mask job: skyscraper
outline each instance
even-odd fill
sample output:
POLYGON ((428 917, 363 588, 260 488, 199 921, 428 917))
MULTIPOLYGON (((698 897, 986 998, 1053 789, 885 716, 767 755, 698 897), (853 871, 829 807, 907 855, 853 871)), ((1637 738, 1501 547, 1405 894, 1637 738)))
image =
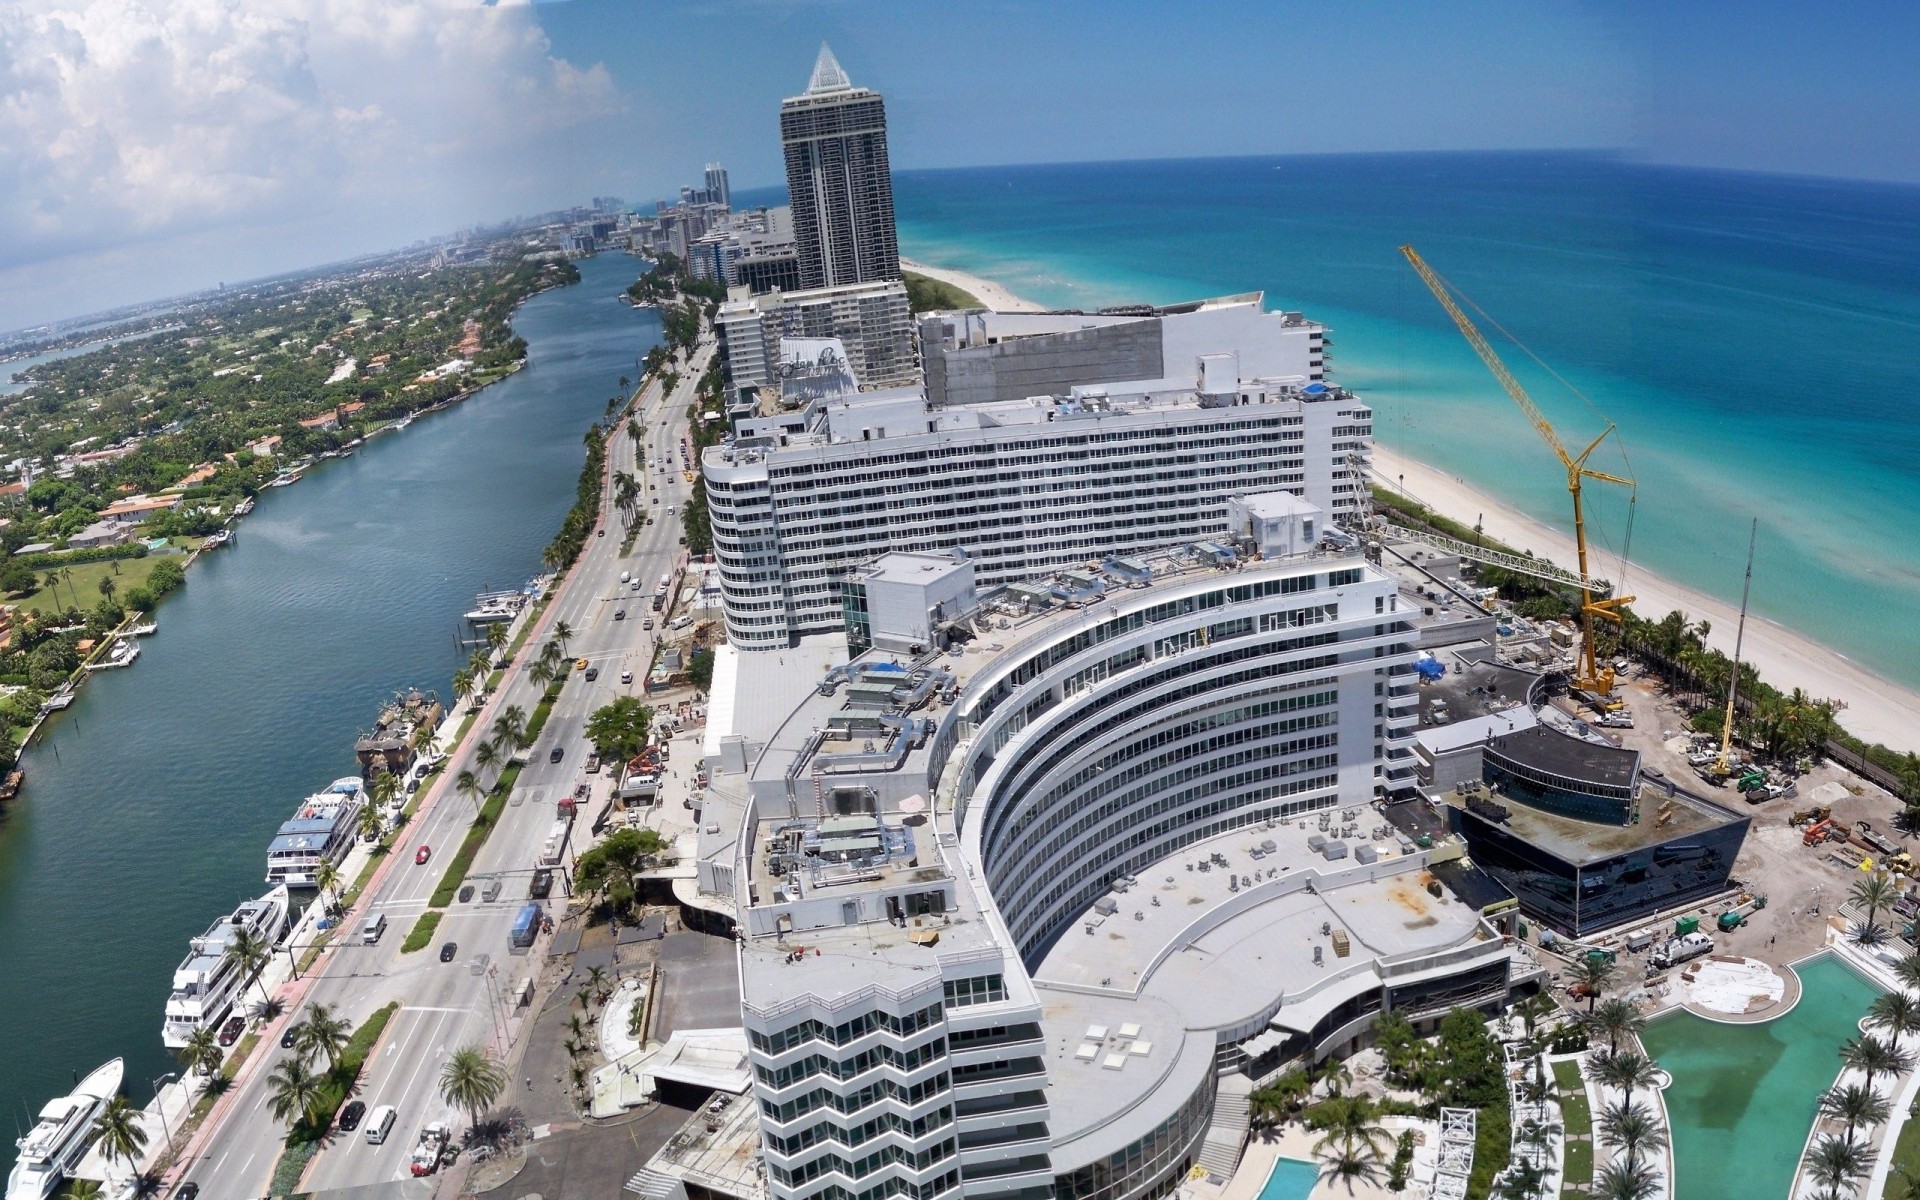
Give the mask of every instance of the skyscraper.
POLYGON ((803 289, 900 278, 883 97, 868 89, 855 87, 824 43, 805 94, 782 101, 781 130, 803 289))
POLYGON ((730 187, 727 172, 720 163, 708 163, 705 168, 705 182, 710 202, 730 208, 730 187))

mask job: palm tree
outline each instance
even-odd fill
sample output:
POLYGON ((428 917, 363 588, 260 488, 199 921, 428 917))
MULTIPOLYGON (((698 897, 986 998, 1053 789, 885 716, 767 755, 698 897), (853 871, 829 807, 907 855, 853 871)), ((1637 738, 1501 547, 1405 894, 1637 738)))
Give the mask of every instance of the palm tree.
POLYGON ((1631 1103, 1633 1091, 1640 1087, 1650 1087, 1658 1080, 1659 1073, 1655 1064, 1642 1054, 1634 1051, 1625 1051, 1607 1055, 1597 1066, 1595 1074, 1602 1083, 1622 1090, 1625 1103, 1631 1103))
POLYGON ((1365 1147, 1376 1160, 1383 1155, 1388 1134, 1377 1122, 1378 1111, 1374 1103, 1366 1096, 1345 1096, 1336 1094, 1309 1110, 1310 1123, 1324 1135, 1316 1146, 1316 1154, 1331 1146, 1365 1147))
POLYGON ((1617 1160, 1600 1169, 1595 1175, 1589 1195, 1595 1200, 1649 1200, 1661 1192, 1658 1178, 1650 1168, 1634 1167, 1617 1160))
POLYGON ((557 622, 553 630, 553 637, 558 644, 561 657, 566 657, 568 644, 575 632, 567 622, 563 620, 557 622))
POLYGON ((486 690, 486 683, 492 671, 492 659, 488 649, 476 649, 468 660, 468 668, 474 680, 473 687, 476 698, 484 697, 486 690))
POLYGON ((1851 1190, 1871 1168, 1875 1156, 1871 1150, 1847 1137, 1823 1135, 1806 1155, 1806 1171, 1819 1187, 1834 1195, 1851 1190))
POLYGON ((370 783, 369 788, 375 807, 385 810, 391 806, 398 792, 398 781, 391 772, 382 771, 374 776, 370 783))
POLYGON ((386 831, 386 822, 383 810, 377 805, 369 804, 363 806, 356 817, 356 831, 362 840, 371 842, 380 839, 386 831))
POLYGON ((485 790, 474 770, 464 769, 457 774, 454 781, 454 789, 471 800, 477 815, 481 805, 481 797, 485 790))
POLYGON ((467 667, 455 671, 451 680, 451 689, 456 705, 473 693, 474 681, 473 673, 467 667))
POLYGON ((1895 975, 1905 988, 1920 990, 1920 952, 1904 957, 1894 968, 1895 975))
POLYGON ((1875 871, 1855 882, 1850 892, 1850 899, 1857 905, 1867 909, 1868 915, 1866 924, 1871 925, 1876 921, 1879 909, 1890 907, 1899 896, 1899 889, 1887 871, 1875 871))
POLYGON ((315 884, 322 898, 327 904, 327 911, 338 911, 337 889, 340 883, 340 871, 334 859, 322 857, 314 869, 315 884))
POLYGON ((274 1118, 291 1126, 295 1121, 308 1117, 319 1100, 323 1084, 323 1078, 310 1070, 304 1057, 296 1055, 283 1058, 267 1078, 269 1094, 269 1109, 274 1118))
POLYGON ((104 600, 111 601, 114 594, 117 589, 111 576, 102 576, 98 582, 98 588, 102 595, 104 600))
POLYGON ((606 986, 607 980, 607 971, 602 967, 597 965, 590 968, 586 982, 588 987, 594 990, 600 1002, 604 1004, 611 995, 611 990, 606 986))
POLYGON ((1876 1091, 1860 1085, 1845 1085, 1832 1088, 1821 1094, 1819 1110, 1824 1117, 1845 1122, 1846 1137, 1851 1140, 1857 1126, 1874 1127, 1885 1123, 1891 1114, 1891 1106, 1887 1098, 1876 1091))
POLYGON ((496 654, 508 643, 508 632, 505 623, 496 623, 487 626, 484 636, 489 648, 496 654))
POLYGON ((131 1104, 124 1095, 117 1093, 108 1100, 93 1122, 93 1131, 97 1138, 98 1144, 110 1167, 116 1162, 125 1162, 130 1169, 143 1152, 148 1141, 148 1134, 141 1124, 142 1112, 131 1104))
POLYGON ((259 984, 263 1001, 269 997, 259 976, 271 956, 270 946, 260 934, 248 929, 242 928, 234 931, 223 956, 241 971, 245 980, 259 984))
POLYGON ((179 1050, 178 1055, 184 1067, 191 1071, 210 1076, 218 1069, 224 1057, 224 1051, 218 1044, 216 1031, 210 1027, 203 1026, 195 1029, 188 1035, 186 1045, 179 1050))
POLYGON ((1892 936, 1889 930, 1884 926, 1874 922, 1863 923, 1856 921, 1848 924, 1846 935, 1849 941, 1865 949, 1886 944, 1892 936))
POLYGON ((1870 1090, 1876 1074, 1903 1074, 1912 1068, 1914 1056, 1901 1051, 1892 1043, 1871 1035, 1862 1035, 1843 1044, 1839 1051, 1845 1067, 1864 1072, 1866 1085, 1870 1090))
POLYGON ((1885 1031, 1889 1038, 1897 1044, 1901 1036, 1920 1032, 1920 1002, 1903 990, 1881 994, 1870 1006, 1868 1023, 1885 1031))
POLYGON ((351 1022, 343 1018, 335 1017, 326 1005, 316 1004, 310 1007, 306 1020, 296 1029, 295 1044, 302 1056, 310 1061, 324 1056, 330 1068, 337 1067, 340 1055, 350 1040, 351 1022))
POLYGON ((505 1070, 478 1045, 468 1045, 457 1049, 443 1067, 440 1082, 440 1093, 445 1102, 467 1110, 471 1125, 479 1126, 482 1114, 504 1093, 507 1081, 505 1070))
POLYGON ((559 676, 553 663, 543 657, 535 662, 529 670, 529 677, 544 693, 559 676))
POLYGON ((1576 960, 1573 965, 1572 973, 1577 983, 1584 988, 1589 1004, 1589 1013, 1594 1012, 1599 996, 1609 988, 1617 972, 1616 964, 1611 958, 1588 956, 1576 960))
POLYGON ((1647 1022, 1636 1006, 1625 999, 1614 998, 1601 1005, 1587 1017, 1585 1022, 1591 1032, 1607 1038, 1610 1054, 1618 1051, 1621 1036, 1636 1037, 1645 1030, 1647 1022))
POLYGON ((437 730, 430 724, 423 722, 413 730, 409 740, 409 745, 416 753, 425 752, 431 752, 437 740, 437 730))
POLYGON ((1623 1150, 1629 1170, 1639 1166, 1642 1152, 1663 1150, 1669 1144, 1666 1132, 1645 1105, 1622 1101, 1604 1108, 1598 1122, 1602 1143, 1611 1149, 1623 1150))
POLYGON ((1350 1195, 1354 1193, 1356 1181, 1378 1187, 1384 1178, 1378 1151, 1365 1142, 1352 1143, 1331 1142, 1324 1138, 1315 1151, 1320 1160, 1319 1179, 1323 1182, 1343 1181, 1350 1195))
POLYGON ((501 756, 495 744, 490 741, 483 741, 475 749, 473 753, 473 760, 476 765, 483 773, 497 767, 501 760, 501 756))

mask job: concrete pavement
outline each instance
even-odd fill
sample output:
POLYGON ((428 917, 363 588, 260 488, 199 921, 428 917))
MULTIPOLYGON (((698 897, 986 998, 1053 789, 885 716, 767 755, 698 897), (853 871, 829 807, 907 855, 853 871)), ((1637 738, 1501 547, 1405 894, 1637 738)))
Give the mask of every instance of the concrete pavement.
MULTIPOLYGON (((621 555, 622 525, 603 487, 602 535, 591 539, 491 698, 345 926, 346 934, 297 988, 290 1004, 324 1003, 357 1023, 390 1000, 402 1005, 361 1077, 358 1095, 369 1107, 392 1103, 400 1114, 385 1145, 369 1145, 359 1132, 338 1138, 315 1157, 303 1190, 321 1192, 384 1184, 382 1196, 430 1196, 431 1181, 412 1181, 405 1165, 419 1129, 431 1120, 466 1121, 438 1098, 439 1067, 457 1046, 480 1043, 500 1053, 522 1023, 511 1002, 516 981, 534 976, 538 963, 510 953, 507 932, 526 895, 535 856, 555 818, 553 802, 572 790, 590 752, 582 733, 590 712, 623 693, 639 693, 654 636, 641 629, 652 587, 637 593, 618 581, 622 570, 650 582, 680 563, 679 522, 664 510, 683 505, 690 491, 677 470, 655 472, 657 523, 641 528, 630 553, 621 555), (450 787, 496 715, 515 704, 530 714, 540 695, 526 672, 544 638, 563 620, 574 631, 567 652, 602 666, 597 681, 571 675, 496 827, 468 874, 478 890, 490 876, 504 883, 496 902, 452 903, 443 917, 432 946, 404 956, 398 946, 429 898, 472 820, 472 807, 450 787), (386 934, 375 946, 358 943, 358 921, 376 910, 390 917, 386 934), (434 950, 448 940, 457 944, 457 958, 443 965, 434 950), (423 843, 434 848, 430 863, 414 865, 412 849, 423 843), (618 683, 623 669, 635 675, 631 688, 618 683), (548 762, 554 746, 564 750, 561 763, 548 762), (613 619, 624 604, 629 620, 613 619)), ((283 1055, 275 1040, 263 1043, 207 1128, 198 1135, 182 1178, 200 1183, 204 1195, 264 1195, 286 1131, 266 1112, 266 1075, 283 1055)), ((634 407, 648 431, 648 459, 678 467, 676 443, 686 430, 684 414, 713 347, 702 344, 670 397, 651 384, 634 407)), ((608 443, 608 470, 638 475, 632 442, 620 427, 608 443)), ((548 907, 565 903, 557 888, 548 907)))

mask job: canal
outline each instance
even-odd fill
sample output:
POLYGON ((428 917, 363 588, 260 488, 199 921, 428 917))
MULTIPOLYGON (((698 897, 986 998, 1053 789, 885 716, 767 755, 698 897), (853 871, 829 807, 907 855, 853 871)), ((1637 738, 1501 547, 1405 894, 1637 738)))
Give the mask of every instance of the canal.
MULTIPOLYGON (((157 613, 159 627, 133 668, 97 675, 68 712, 58 714, 26 757, 27 787, 0 827, 0 1098, 23 1131, 40 1105, 105 1059, 126 1057, 126 1092, 144 1104, 154 1079, 177 1068, 158 1037, 164 998, 188 940, 240 901, 264 891, 264 847, 301 797, 356 768, 350 748, 384 699, 409 685, 446 691, 461 657, 454 644, 459 617, 481 588, 517 586, 540 570, 540 553, 573 499, 587 430, 660 334, 656 316, 616 300, 638 272, 637 259, 612 254, 579 263, 583 282, 530 298, 513 322, 530 347, 530 366, 462 403, 369 443, 351 458, 319 464, 296 486, 265 491, 231 547, 205 556, 157 613)), ((0 1141, 0 1171, 13 1161, 12 1137, 0 1141)))

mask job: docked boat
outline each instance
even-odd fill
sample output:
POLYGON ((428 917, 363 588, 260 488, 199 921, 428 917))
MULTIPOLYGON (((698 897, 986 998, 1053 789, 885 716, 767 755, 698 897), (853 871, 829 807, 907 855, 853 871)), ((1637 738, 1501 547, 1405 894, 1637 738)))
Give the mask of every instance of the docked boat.
POLYGON ((90 1144, 93 1121, 109 1099, 119 1091, 123 1076, 123 1060, 115 1059, 92 1072, 68 1095, 49 1102, 41 1111, 35 1127, 16 1142, 20 1153, 7 1181, 5 1200, 43 1200, 52 1195, 85 1155, 90 1144))
POLYGON ((141 637, 150 636, 157 632, 157 622, 149 622, 133 627, 130 631, 134 636, 141 637))
POLYGON ((268 849, 266 882, 294 888, 316 888, 316 872, 321 861, 340 862, 354 845, 356 818, 367 797, 360 777, 345 777, 335 780, 328 788, 305 799, 293 817, 282 824, 268 849))
POLYGON ((491 591, 476 594, 476 607, 464 614, 465 619, 472 624, 480 625, 511 621, 517 616, 528 598, 522 591, 491 591))
POLYGON ((250 513, 254 508, 256 503, 254 497, 247 497, 235 506, 234 515, 239 516, 244 516, 250 513))
POLYGON ((86 670, 93 671, 121 668, 129 666, 138 658, 141 652, 137 643, 132 638, 122 638, 115 642, 110 652, 100 660, 86 664, 86 670))
POLYGON ((189 952, 174 974, 172 988, 165 1004, 162 1038, 168 1049, 184 1049, 194 1031, 201 1028, 216 1028, 227 1016, 248 983, 242 965, 228 957, 228 951, 243 930, 272 948, 284 937, 291 908, 288 887, 280 884, 263 896, 240 905, 232 913, 221 917, 202 935, 191 940, 189 952))
POLYGON ((207 537, 203 543, 202 549, 209 550, 229 545, 233 540, 233 532, 228 529, 222 529, 207 537))
POLYGON ((280 474, 266 486, 277 488, 285 487, 297 482, 301 479, 302 473, 298 471, 290 471, 280 474))

